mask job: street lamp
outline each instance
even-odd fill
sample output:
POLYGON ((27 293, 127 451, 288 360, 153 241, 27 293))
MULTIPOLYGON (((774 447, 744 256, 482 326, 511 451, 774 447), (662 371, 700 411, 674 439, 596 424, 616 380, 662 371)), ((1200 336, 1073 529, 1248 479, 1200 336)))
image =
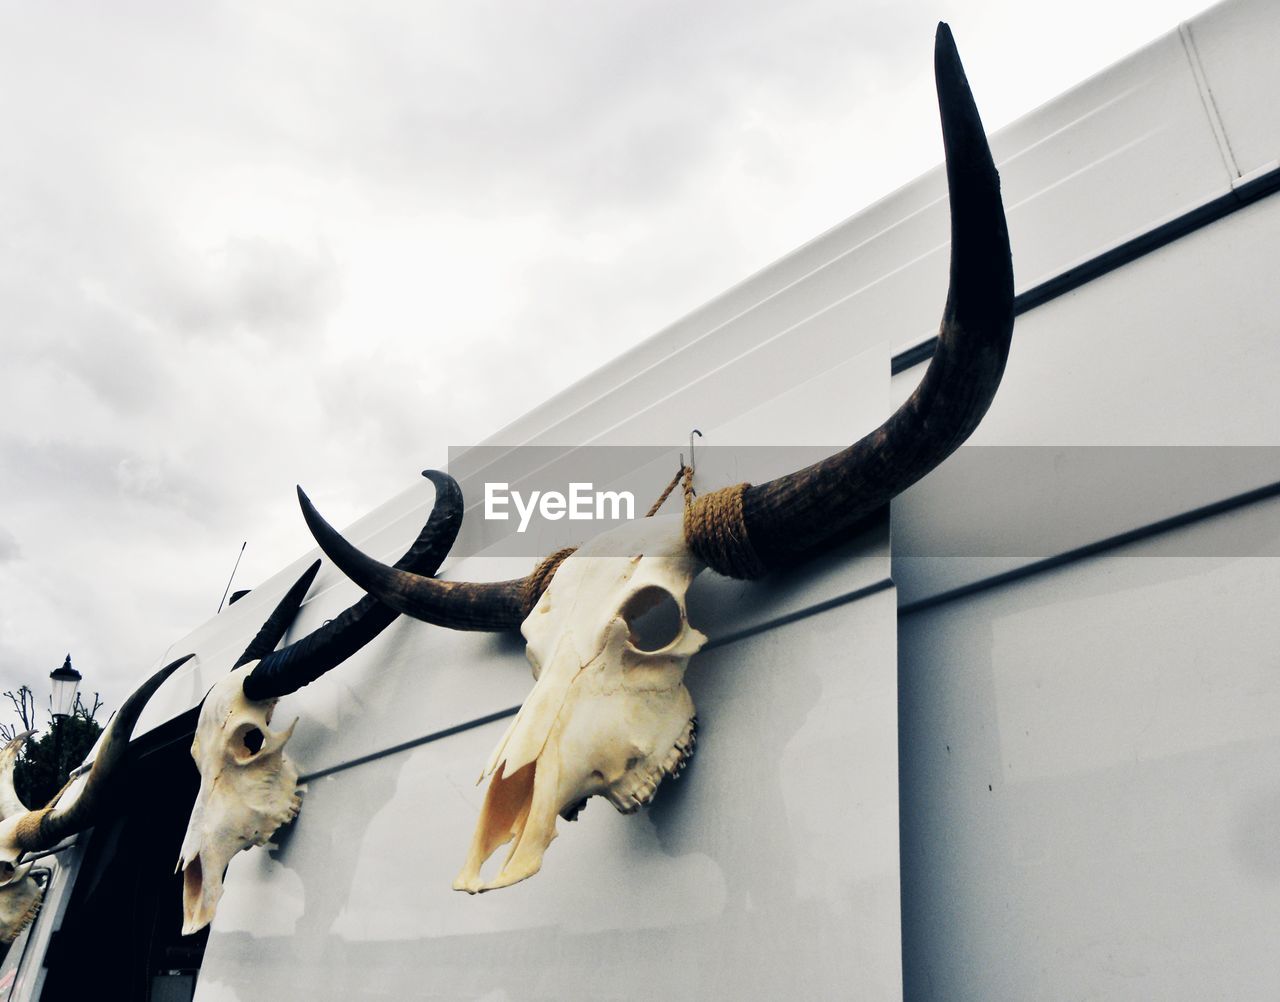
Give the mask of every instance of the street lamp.
POLYGON ((68 653, 63 664, 50 674, 52 693, 51 699, 52 713, 55 719, 71 715, 82 676, 71 664, 70 656, 68 653))
POLYGON ((51 710, 53 718, 54 738, 54 764, 60 779, 62 770, 61 751, 61 734, 63 721, 71 714, 75 705, 78 689, 82 676, 72 665, 68 653, 62 665, 50 673, 51 687, 51 710))

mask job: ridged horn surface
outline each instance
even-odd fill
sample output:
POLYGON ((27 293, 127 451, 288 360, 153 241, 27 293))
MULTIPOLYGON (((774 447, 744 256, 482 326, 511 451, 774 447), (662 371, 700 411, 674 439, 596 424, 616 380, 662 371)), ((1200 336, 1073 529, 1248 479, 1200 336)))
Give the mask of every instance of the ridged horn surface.
MULTIPOLYGON (((973 432, 991 404, 1003 374, 1013 330, 1013 279, 1011 253, 997 170, 948 25, 939 24, 935 41, 935 74, 943 136, 951 217, 950 283, 934 357, 911 397, 882 425, 846 449, 805 469, 747 489, 742 496, 743 519, 752 548, 766 570, 798 562, 848 537, 863 519, 939 465, 973 432)), ((354 582, 402 613, 437 625, 466 630, 503 630, 519 628, 532 597, 530 578, 482 584, 434 580, 386 566, 358 551, 329 526, 300 491, 304 517, 321 548, 354 582)))
POLYGON ((1009 350, 1013 325, 1013 271, 999 179, 983 128, 948 25, 939 24, 935 46, 935 74, 945 152, 951 219, 950 284, 935 352, 924 377, 911 396, 885 423, 845 450, 800 471, 748 488, 743 496, 743 518, 752 547, 768 569, 794 563, 845 538, 857 523, 938 466, 970 435, 985 414, 1000 383, 1009 350))

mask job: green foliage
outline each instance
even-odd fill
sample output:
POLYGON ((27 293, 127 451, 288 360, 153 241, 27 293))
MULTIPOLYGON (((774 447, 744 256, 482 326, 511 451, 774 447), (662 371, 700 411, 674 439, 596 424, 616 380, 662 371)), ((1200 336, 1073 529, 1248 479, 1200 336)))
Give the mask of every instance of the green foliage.
MULTIPOLYGON (((28 741, 15 767, 14 782, 17 795, 29 808, 37 809, 47 804, 66 782, 70 772, 85 759, 104 727, 94 718, 103 705, 95 692, 92 706, 87 706, 78 694, 71 714, 57 721, 48 713, 49 722, 42 732, 28 741)), ((21 724, 0 724, 0 738, 7 740, 24 730, 33 730, 35 725, 34 694, 26 685, 17 691, 3 693, 12 703, 21 724)))

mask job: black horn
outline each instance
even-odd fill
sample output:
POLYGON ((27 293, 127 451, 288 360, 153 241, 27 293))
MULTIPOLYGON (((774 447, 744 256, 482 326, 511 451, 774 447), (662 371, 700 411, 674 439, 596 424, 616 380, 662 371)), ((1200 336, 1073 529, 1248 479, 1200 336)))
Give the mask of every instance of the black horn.
POLYGON ((315 560, 284 595, 260 630, 233 666, 232 670, 265 657, 272 653, 291 625, 321 565, 321 560, 315 560))
POLYGON ((845 450, 800 471, 746 489, 742 496, 743 518, 749 540, 765 570, 796 562, 844 538, 857 523, 937 467, 970 435, 985 414, 1000 384, 1009 350, 1013 325, 1013 276, 1011 254, 998 176, 976 107, 948 25, 939 24, 935 45, 935 74, 944 143, 951 218, 950 284, 934 355, 922 379, 908 400, 882 425, 845 450))
MULTIPOLYGON (((258 701, 287 695, 312 682, 362 648, 394 621, 400 610, 367 594, 361 600, 309 635, 282 649, 266 655, 244 680, 243 691, 247 698, 258 701)), ((431 580, 451 548, 462 523, 463 501, 457 483, 446 474, 428 471, 423 475, 432 481, 437 493, 431 515, 414 544, 394 567, 400 570, 424 576, 424 580, 431 580)))
MULTIPOLYGON (((424 621, 458 630, 499 631, 518 628, 525 615, 524 600, 527 579, 482 583, 444 581, 419 575, 399 567, 390 567, 369 557, 354 547, 323 518, 300 487, 298 494, 305 520, 321 548, 352 581, 397 611, 424 621)), ((425 471, 424 476, 447 476, 437 471, 425 471)))
MULTIPOLYGON (((942 125, 951 216, 950 284, 933 359, 911 397, 881 426, 846 449, 814 465, 764 484, 727 489, 741 492, 741 516, 732 538, 746 537, 750 560, 717 561, 701 535, 706 519, 686 518, 686 540, 717 571, 735 576, 751 576, 807 558, 851 535, 865 518, 940 464, 970 435, 990 406, 1003 374, 1013 330, 1013 280, 1011 256, 998 173, 948 26, 940 23, 935 42, 935 74, 942 125)), ((439 625, 468 630, 517 629, 550 579, 556 556, 548 559, 527 578, 483 584, 437 581, 382 564, 357 551, 324 521, 300 491, 304 515, 323 551, 356 583, 403 613, 439 625)))

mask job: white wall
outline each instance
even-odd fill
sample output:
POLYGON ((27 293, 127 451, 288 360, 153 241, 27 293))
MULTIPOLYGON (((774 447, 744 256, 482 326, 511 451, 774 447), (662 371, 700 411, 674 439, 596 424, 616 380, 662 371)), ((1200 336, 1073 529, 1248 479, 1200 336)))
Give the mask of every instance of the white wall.
MULTIPOLYGON (((1053 566, 1056 555, 1280 480, 1280 409, 1273 383, 1280 361, 1274 273, 1280 201, 1274 195, 1020 318, 1004 387, 972 442, 990 452, 932 475, 893 504, 894 576, 904 608, 899 631, 905 988, 908 999, 1136 999, 1271 998, 1280 993, 1275 896, 1280 878, 1275 832, 1280 821, 1280 619, 1280 501, 1265 500, 1100 554, 1053 566), (997 573, 1038 571, 984 588, 997 573)), ((1280 134, 1274 101, 1276 68, 1269 56, 1280 42, 1280 11, 1273 4, 1240 3, 1214 9, 1190 28, 1239 175, 1274 165, 1280 134)), ((919 368, 894 377, 895 399, 909 392, 919 368)))
MULTIPOLYGON (((623 820, 596 803, 549 850, 544 872, 522 886, 474 900, 447 890, 468 842, 481 791, 472 785, 500 723, 427 742, 432 733, 517 705, 531 684, 518 642, 398 623, 346 665, 280 705, 280 718, 302 717, 291 748, 306 772, 325 769, 279 854, 248 853, 233 864, 197 994, 204 1001, 266 996, 385 997, 622 998, 676 993, 702 998, 893 997, 900 987, 900 900, 908 992, 919 998, 1142 996, 1205 987, 1213 970, 1246 970, 1275 931, 1258 895, 1275 870, 1266 844, 1250 834, 1274 820, 1272 782, 1256 763, 1273 757, 1274 690, 1259 667, 1276 640, 1259 623, 1274 583, 1273 563, 1227 558, 1202 564, 1125 557, 1073 566, 902 620, 901 696, 887 529, 884 525, 821 564, 758 586, 704 579, 692 601, 699 625, 726 642, 697 657, 689 674, 705 734, 693 770, 646 816, 623 820), (898 898, 899 715, 902 729, 902 899, 898 898), (408 741, 418 746, 344 768, 344 764, 408 741)), ((936 170, 739 286, 496 435, 490 444, 684 443, 695 425, 714 443, 849 441, 874 425, 920 371, 888 381, 888 355, 933 331, 945 292, 946 208, 936 170)), ((1265 202, 1020 319, 1006 384, 978 440, 1042 445, 1269 442, 1277 409, 1266 388, 1276 338, 1257 294, 1279 210, 1265 202)), ((1020 291, 1220 195, 1275 158, 1277 130, 1247 109, 1274 88, 1275 5, 1251 0, 1216 10, 997 135, 1020 291)), ((201 657, 157 698, 140 731, 195 704, 235 657, 308 556, 171 649, 201 657)), ((370 553, 396 558, 425 518, 431 489, 416 482, 348 530, 370 553)), ((895 543, 929 553, 932 518, 947 506, 932 481, 894 507, 895 543)), ((894 567, 908 601, 990 572, 968 559, 894 567)), ((304 634, 356 598, 349 583, 325 568, 292 636, 304 634)), ((451 565, 449 576, 490 580, 526 571, 529 564, 479 557, 451 565)), ((981 524, 979 505, 952 518, 956 530, 981 524)))
MULTIPOLYGON (((666 783, 653 810, 625 819, 597 800, 548 849, 542 872, 522 885, 473 898, 450 890, 469 844, 483 793, 475 781, 506 719, 431 741, 431 734, 515 707, 532 686, 519 638, 459 634, 403 619, 340 668, 279 704, 278 721, 302 718, 289 748, 305 773, 337 769, 315 780, 281 852, 254 851, 232 864, 196 993, 200 1000, 283 996, 600 999, 663 993, 725 999, 772 999, 799 980, 815 997, 832 997, 854 983, 876 998, 901 993, 898 820, 896 603, 889 575, 886 521, 812 566, 754 585, 703 575, 690 597, 690 617, 712 640, 688 670, 700 724, 696 761, 674 789, 666 783), (404 741, 417 746, 383 754, 404 741)), ((889 355, 883 343, 840 363, 777 347, 789 359, 786 391, 764 392, 778 373, 775 356, 746 352, 703 380, 692 405, 709 440, 757 442, 765 427, 785 442, 833 441, 848 425, 869 430, 887 407, 889 355)), ((201 662, 168 691, 175 706, 196 698, 230 665, 287 580, 276 579, 185 642, 200 649, 201 662)), ((399 555, 426 517, 431 491, 416 488, 350 530, 374 554, 399 555)), ((290 637, 303 635, 359 596, 350 583, 326 568, 290 637)), ((451 577, 527 572, 531 563, 479 557, 455 563, 451 577)), ((625 436, 661 441, 653 411, 627 423, 625 436)), ((665 484, 680 446, 673 446, 669 463, 654 472, 653 494, 665 484)))
POLYGON ((837 997, 853 984, 878 999, 900 991, 897 864, 896 687, 893 592, 887 589, 866 600, 699 655, 688 677, 701 716, 698 754, 680 782, 664 786, 651 810, 625 819, 597 800, 552 844, 539 875, 515 887, 473 898, 448 889, 463 859, 483 791, 473 784, 506 720, 327 777, 312 784, 304 811, 280 854, 247 854, 233 864, 200 979, 199 999, 278 997, 359 998, 609 999, 622 998, 777 999, 797 990, 816 998, 837 997), (856 653, 846 649, 851 634, 863 639, 856 653))
MULTIPOLYGON (((1280 991, 1276 895, 1280 880, 1280 679, 1276 652, 1280 650, 1280 559, 1181 557, 1192 536, 1217 530, 1206 524, 907 616, 900 622, 904 950, 908 999, 1137 999, 1274 998, 1280 991)), ((1280 504, 1274 501, 1217 519, 1274 538, 1280 525, 1280 504)))

